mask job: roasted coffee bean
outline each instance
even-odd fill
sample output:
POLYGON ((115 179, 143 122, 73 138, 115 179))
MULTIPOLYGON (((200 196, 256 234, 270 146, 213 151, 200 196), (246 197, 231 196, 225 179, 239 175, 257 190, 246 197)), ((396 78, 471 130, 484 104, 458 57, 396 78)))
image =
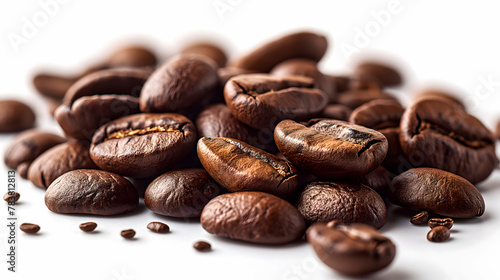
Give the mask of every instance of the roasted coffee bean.
POLYGON ((52 147, 36 158, 30 166, 28 172, 28 179, 36 186, 44 188, 48 188, 51 183, 57 178, 68 171, 79 169, 96 169, 97 167, 89 156, 89 145, 71 141, 52 147))
POLYGON ((54 146, 62 143, 67 140, 62 137, 54 134, 33 129, 24 132, 17 135, 7 148, 4 157, 4 161, 7 167, 14 169, 24 163, 28 166, 22 166, 21 168, 23 172, 18 172, 23 178, 27 178, 25 172, 33 160, 46 151, 54 146))
POLYGON ((364 80, 374 81, 378 83, 383 87, 398 86, 402 84, 403 80, 398 70, 391 66, 382 63, 376 62, 364 62, 357 66, 353 74, 359 78, 359 79, 364 80))
POLYGON ((19 175, 20 176, 25 179, 28 179, 28 171, 31 164, 31 162, 24 162, 20 164, 19 164, 16 170, 19 175))
POLYGON ((170 229, 168 225, 164 223, 160 222, 150 222, 147 226, 148 229, 154 232, 159 233, 166 233, 170 232, 170 229))
POLYGON ((267 128, 273 128, 280 121, 284 119, 306 120, 319 115, 327 104, 328 98, 321 90, 313 88, 314 84, 312 79, 300 76, 280 77, 262 74, 249 74, 234 77, 227 82, 224 91, 226 103, 234 116, 240 121, 248 125, 258 129, 267 128))
POLYGON ((144 198, 144 195, 146 190, 149 185, 156 177, 154 176, 152 177, 140 178, 128 177, 124 177, 129 181, 130 181, 137 191, 139 196, 139 197, 144 198))
POLYGON ((94 231, 97 226, 97 223, 93 222, 87 222, 80 224, 79 227, 82 231, 86 232, 90 232, 94 231))
POLYGON ((58 75, 47 73, 41 73, 36 75, 33 79, 33 84, 36 90, 42 95, 46 97, 50 98, 54 100, 62 100, 64 97, 68 89, 78 80, 78 76, 66 76, 58 75))
POLYGON ((392 173, 382 166, 379 166, 373 171, 362 176, 359 180, 361 183, 371 188, 383 197, 385 197, 386 192, 393 178, 394 177, 392 173))
POLYGON ((19 200, 20 196, 21 195, 17 192, 10 191, 6 193, 5 193, 3 197, 3 199, 7 202, 11 203, 13 202, 17 202, 19 200))
POLYGON ((454 220, 450 218, 430 218, 428 222, 429 227, 432 228, 439 226, 443 226, 449 229, 451 229, 454 223, 454 220))
POLYGON ((429 218, 429 214, 427 211, 423 211, 411 217, 410 222, 415 225, 420 225, 426 223, 429 218))
POLYGON ((45 203, 48 209, 57 213, 72 213, 102 215, 106 216, 119 214, 133 211, 137 208, 139 201, 138 195, 135 189, 129 181, 119 175, 104 171, 98 170, 81 169, 68 172, 57 178, 48 188, 45 194, 45 203))
POLYGON ((284 200, 270 194, 259 192, 239 192, 220 195, 210 201, 203 210, 200 221, 202 226, 207 232, 219 235, 233 239, 242 240, 255 243, 270 244, 282 244, 291 242, 303 236, 305 229, 305 223, 303 218, 299 212, 290 204, 284 200))
POLYGON ((350 85, 352 78, 348 76, 342 76, 326 75, 327 78, 330 79, 335 86, 335 92, 338 94, 342 93, 349 90, 350 89, 350 85))
POLYGON ((51 116, 53 116, 55 115, 55 111, 59 108, 58 107, 62 105, 62 100, 58 100, 50 98, 44 98, 45 101, 48 108, 48 110, 51 116))
POLYGON ((140 107, 142 112, 173 112, 185 109, 199 102, 204 98, 208 98, 216 91, 218 84, 217 67, 214 61, 204 56, 191 54, 189 55, 180 55, 171 59, 155 70, 144 86, 141 93, 140 100, 140 107))
POLYGON ((327 48, 327 41, 324 36, 307 32, 300 32, 287 35, 263 45, 252 52, 230 63, 230 66, 251 70, 261 73, 267 73, 276 65, 284 61, 295 58, 303 58, 312 60, 317 62, 322 58, 327 48))
POLYGON ((416 100, 425 99, 440 99, 453 104, 460 107, 460 108, 465 109, 465 105, 464 104, 459 98, 452 94, 451 93, 439 90, 426 90, 417 94, 416 99, 416 100))
POLYGON ((283 198, 288 198, 299 187, 298 171, 292 164, 273 155, 243 142, 232 138, 218 137, 203 137, 198 142, 197 148, 199 159, 209 174, 220 184, 231 192, 246 191, 260 191, 270 193, 283 198))
POLYGON ((396 248, 393 242, 388 238, 370 226, 363 224, 357 224, 345 225, 338 223, 326 225, 322 222, 309 227, 306 233, 306 239, 312 246, 320 260, 328 266, 338 272, 346 275, 355 276, 359 276, 364 275, 378 271, 388 266, 394 259, 396 252, 396 248))
POLYGON ((352 109, 344 105, 338 104, 332 104, 326 106, 322 114, 323 119, 324 118, 333 119, 337 120, 348 121, 349 117, 352 113, 352 109))
POLYGON ((143 178, 163 173, 180 160, 184 158, 195 145, 196 137, 195 128, 191 121, 182 115, 171 113, 164 114, 137 114, 121 118, 108 123, 98 129, 94 135, 90 151, 90 156, 99 167, 105 170, 127 176, 143 178))
POLYGON ((171 217, 191 218, 200 216, 204 206, 213 198, 227 191, 219 186, 210 176, 205 170, 201 168, 189 169, 174 170, 163 174, 154 180, 147 188, 144 196, 144 200, 146 207, 158 214, 171 217))
POLYGON ((427 239, 432 242, 443 242, 450 238, 450 231, 447 227, 443 226, 436 226, 429 231, 427 235, 427 239))
POLYGON ((152 50, 145 46, 135 45, 129 45, 116 50, 110 55, 106 63, 108 67, 113 68, 129 67, 133 68, 150 67, 155 67, 157 63, 157 59, 156 56, 152 50))
POLYGON ((484 212, 485 206, 483 198, 475 186, 465 179, 452 173, 437 169, 429 168, 413 168, 395 177, 391 183, 387 194, 390 201, 405 208, 417 211, 426 211, 440 215, 447 216, 454 218, 472 218, 476 216, 481 216, 484 212))
POLYGON ((500 141, 500 121, 499 121, 496 127, 495 135, 498 141, 499 139, 500 141))
POLYGON ((487 178, 498 164, 498 160, 495 153, 495 141, 493 133, 474 117, 468 114, 460 107, 438 99, 424 99, 416 102, 407 108, 401 119, 400 132, 400 145, 410 160, 411 164, 416 167, 432 167, 448 171, 461 176, 473 183, 477 183, 487 178))
POLYGON ((20 230, 21 230, 26 233, 30 234, 34 234, 38 232, 40 230, 40 226, 35 224, 29 223, 22 223, 20 226, 20 230))
POLYGON ((122 237, 126 239, 130 239, 134 238, 134 237, 136 233, 133 229, 128 229, 126 230, 122 230, 120 234, 121 234, 122 237))
POLYGON ((397 102, 396 98, 390 94, 380 90, 377 86, 376 88, 360 89, 354 89, 350 90, 338 95, 337 100, 338 103, 349 107, 352 109, 355 109, 360 106, 371 101, 376 100, 391 100, 397 102))
POLYGON ((224 67, 227 61, 227 57, 225 52, 220 46, 213 43, 207 42, 196 42, 198 43, 193 43, 183 48, 180 53, 183 54, 194 54, 203 55, 208 57, 215 61, 218 67, 224 67))
POLYGON ((245 69, 233 67, 225 67, 217 69, 217 73, 219 78, 219 82, 222 87, 227 83, 227 81, 233 77, 240 75, 247 74, 252 74, 256 72, 254 71, 253 71, 245 69))
POLYGON ((373 190, 365 185, 354 182, 314 182, 307 185, 298 200, 296 207, 305 219, 308 224, 319 222, 327 222, 336 219, 348 224, 353 223, 364 223, 372 226, 376 228, 381 228, 385 223, 387 219, 387 210, 383 199, 373 190))
POLYGON ((193 244, 193 248, 197 250, 198 251, 210 251, 211 249, 211 244, 207 242, 203 241, 197 241, 197 242, 193 244))
POLYGON ((316 175, 322 177, 341 179, 355 178, 371 172, 381 164, 387 153, 387 139, 380 133, 374 130, 342 121, 323 119, 314 119, 305 124, 301 124, 290 120, 284 120, 276 126, 274 134, 275 141, 280 152, 298 168, 307 170, 316 175))
POLYGON ((33 111, 29 106, 22 102, 14 100, 0 100, 0 133, 5 133, 18 132, 32 128, 35 126, 36 117, 33 111))

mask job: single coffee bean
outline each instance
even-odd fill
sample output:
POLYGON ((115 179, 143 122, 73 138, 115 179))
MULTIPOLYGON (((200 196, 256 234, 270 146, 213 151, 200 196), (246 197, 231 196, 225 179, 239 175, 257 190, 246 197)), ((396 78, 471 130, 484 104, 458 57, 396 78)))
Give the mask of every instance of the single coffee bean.
POLYGON ((451 93, 440 90, 426 90, 417 94, 415 100, 426 99, 440 99, 453 104, 465 110, 465 106, 464 104, 458 97, 451 93))
POLYGON ((231 138, 217 137, 203 137, 198 142, 197 150, 200 161, 210 175, 220 184, 228 190, 232 192, 247 191, 260 191, 270 193, 283 198, 287 198, 295 192, 299 185, 298 172, 296 168, 290 163, 262 150, 235 139, 231 138))
POLYGON ((137 192, 130 182, 121 176, 106 171, 87 169, 80 169, 68 172, 57 178, 48 188, 45 194, 45 203, 48 209, 57 213, 68 213, 89 214, 109 216, 133 211, 138 207, 139 199, 137 192))
POLYGON ((208 57, 215 61, 218 67, 224 67, 227 61, 227 57, 225 52, 222 47, 213 43, 207 42, 196 42, 198 43, 193 43, 183 48, 180 53, 183 54, 194 54, 203 55, 208 57))
POLYGON ((378 87, 371 87, 367 89, 352 89, 343 93, 338 95, 337 102, 340 104, 350 107, 351 109, 355 109, 360 106, 371 101, 376 100, 391 100, 397 102, 396 98, 390 94, 380 90, 378 87))
POLYGON ((380 166, 371 172, 366 174, 359 178, 359 181, 363 184, 371 188, 383 197, 384 197, 391 182, 394 176, 394 175, 382 166, 380 166))
POLYGON ((249 74, 234 77, 227 82, 224 91, 226 103, 234 116, 240 121, 250 126, 258 129, 267 128, 273 128, 280 121, 284 119, 306 120, 319 115, 327 104, 328 98, 321 90, 313 88, 314 84, 312 79, 300 76, 280 77, 262 74, 249 74))
POLYGON ((411 217, 410 222, 415 225, 420 225, 426 223, 429 218, 429 214, 427 211, 423 211, 411 217))
POLYGON ((352 109, 344 105, 338 104, 331 104, 326 106, 322 114, 322 118, 334 119, 337 120, 348 121, 349 118, 352 112, 352 109))
POLYGON ((216 183, 204 169, 200 168, 194 169, 183 169, 170 171, 161 175, 152 182, 146 190, 144 197, 145 206, 157 214, 172 217, 188 218, 200 216, 204 206, 213 198, 227 191, 216 183))
POLYGON ((305 219, 308 224, 319 222, 327 222, 336 219, 348 224, 353 223, 364 223, 372 226, 376 228, 380 228, 386 223, 387 217, 387 209, 383 200, 375 191, 365 185, 354 182, 314 182, 307 185, 298 200, 296 207, 305 219))
POLYGON ((157 59, 156 56, 152 50, 145 46, 135 45, 129 45, 118 49, 113 52, 108 58, 106 63, 108 67, 113 68, 131 67, 132 68, 151 67, 155 67, 157 63, 157 59))
POLYGON ((367 80, 374 81, 378 83, 383 87, 398 86, 402 84, 403 80, 398 70, 389 65, 377 62, 364 62, 357 66, 353 74, 363 80, 367 80))
POLYGON ((134 237, 136 233, 133 229, 128 229, 126 230, 122 230, 120 234, 121 234, 122 237, 126 239, 130 239, 134 238, 134 237))
POLYGON ((34 234, 38 232, 40 230, 40 226, 35 224, 29 223, 22 223, 20 226, 20 230, 21 230, 26 233, 30 234, 34 234))
POLYGON ((289 120, 284 120, 277 125, 274 132, 274 138, 280 152, 297 167, 311 172, 317 176, 338 179, 356 178, 372 171, 380 165, 387 153, 387 140, 380 132, 357 125, 337 120, 319 119, 313 119, 306 123, 302 124, 289 120))
POLYGON ((307 32, 301 32, 299 33, 293 33, 280 38, 263 45, 252 52, 230 63, 230 66, 251 70, 261 73, 267 73, 278 64, 284 61, 295 58, 303 58, 312 60, 317 62, 322 58, 327 48, 327 41, 324 36, 307 32))
POLYGON ((78 80, 78 76, 66 76, 58 75, 47 73, 41 73, 36 75, 33 79, 33 84, 35 88, 42 96, 50 98, 54 100, 62 100, 64 97, 68 89, 78 80))
POLYGON ((0 100, 0 133, 5 133, 18 132, 29 129, 34 127, 36 118, 35 114, 29 106, 22 102, 14 100, 0 100))
POLYGON ((329 226, 323 223, 317 223, 308 228, 306 235, 307 240, 312 246, 320 260, 331 268, 340 273, 351 276, 357 276, 366 275, 383 269, 389 265, 394 259, 396 252, 396 248, 393 242, 387 237, 380 233, 372 227, 364 224, 356 224, 346 225, 339 223, 329 224, 329 226))
POLYGON ((6 193, 5 193, 3 197, 3 199, 7 202, 11 203, 13 202, 17 202, 19 200, 20 196, 21 195, 17 192, 10 191, 6 193))
POLYGON ((427 239, 432 242, 443 242, 450 238, 450 231, 447 227, 443 226, 436 226, 429 231, 427 235, 427 239))
POLYGON ((475 186, 465 179, 452 173, 437 169, 429 168, 413 168, 395 177, 390 185, 388 193, 388 197, 391 202, 405 208, 417 211, 426 211, 440 215, 447 216, 454 218, 472 218, 476 216, 481 216, 484 212, 485 206, 483 198, 475 186))
POLYGON ((47 150, 59 144, 66 142, 66 139, 58 135, 33 129, 24 132, 17 135, 11 143, 6 149, 4 156, 4 161, 7 167, 14 169, 18 168, 18 173, 24 178, 26 178, 28 168, 35 159, 47 150), (20 171, 18 167, 23 164, 24 163, 20 171))
POLYGON ((197 242, 193 244, 193 248, 197 250, 198 251, 210 251, 211 249, 211 244, 207 242, 203 241, 197 241, 197 242))
POLYGON ((82 231, 86 232, 90 232, 94 231, 97 226, 97 223, 93 222, 87 222, 80 224, 79 227, 82 231))
POLYGON ((271 244, 282 244, 291 242, 303 236, 305 229, 305 223, 303 218, 299 212, 290 204, 284 200, 270 194, 259 192, 238 192, 220 195, 211 200, 204 208, 200 219, 202 227, 208 232, 230 238, 254 243, 271 244))
POLYGON ((209 58, 204 56, 190 54, 192 55, 180 55, 171 59, 155 70, 143 87, 140 98, 140 109, 144 112, 173 112, 185 109, 199 102, 205 98, 209 98, 215 91, 218 85, 217 66, 214 61, 209 58))
POLYGON ((159 233, 166 233, 170 232, 170 229, 168 225, 164 223, 160 222, 150 222, 147 226, 148 229, 154 232, 159 233))
POLYGON ((196 137, 195 128, 191 121, 182 115, 171 113, 164 114, 137 114, 121 118, 108 123, 99 128, 94 135, 90 151, 90 155, 94 161, 101 169, 127 176, 143 178, 160 174, 166 171, 176 163, 184 158, 195 145, 196 137))
POLYGON ((48 188, 51 183, 57 178, 68 171, 79 169, 97 169, 89 154, 89 146, 86 144, 73 141, 68 141, 68 142, 57 145, 49 149, 36 158, 30 166, 28 172, 28 178, 35 186, 43 188, 48 188))
POLYGON ((454 223, 454 220, 450 218, 430 218, 428 222, 429 227, 432 228, 439 226, 443 226, 449 229, 451 229, 454 223))
POLYGON ((474 184, 482 181, 487 178, 498 164, 498 160, 495 153, 495 141, 493 133, 474 117, 468 114, 460 107, 438 99, 424 99, 416 102, 407 108, 401 119, 400 132, 400 144, 405 153, 411 160, 412 165, 416 167, 432 167, 444 170, 460 175, 474 184))

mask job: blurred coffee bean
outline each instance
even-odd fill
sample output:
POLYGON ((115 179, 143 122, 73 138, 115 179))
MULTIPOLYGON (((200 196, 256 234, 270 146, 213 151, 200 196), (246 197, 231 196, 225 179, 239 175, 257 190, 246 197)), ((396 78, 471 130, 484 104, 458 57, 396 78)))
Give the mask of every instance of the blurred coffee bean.
POLYGON ((0 100, 0 133, 6 133, 19 132, 24 130, 29 129, 34 127, 36 118, 35 114, 31 108, 23 102, 14 100, 0 100))
POLYGON ((134 45, 129 45, 120 48, 114 51, 108 58, 106 63, 109 68, 117 68, 128 67, 132 68, 151 67, 155 67, 157 63, 157 58, 153 51, 146 46, 134 45))
POLYGON ((355 76, 362 80, 366 80, 373 81, 379 83, 383 87, 400 86, 403 82, 402 77, 398 70, 392 66, 382 63, 369 61, 371 62, 364 62, 358 65, 354 71, 354 76, 355 76))
POLYGON ((323 109, 322 117, 325 118, 344 121, 348 121, 349 118, 351 113, 352 113, 352 109, 344 105, 338 104, 331 104, 326 106, 324 110, 323 109))
POLYGON ((218 67, 224 67, 227 61, 227 57, 225 52, 222 47, 216 44, 208 42, 197 42, 186 46, 181 50, 180 54, 194 54, 203 55, 208 57, 215 61, 218 67))

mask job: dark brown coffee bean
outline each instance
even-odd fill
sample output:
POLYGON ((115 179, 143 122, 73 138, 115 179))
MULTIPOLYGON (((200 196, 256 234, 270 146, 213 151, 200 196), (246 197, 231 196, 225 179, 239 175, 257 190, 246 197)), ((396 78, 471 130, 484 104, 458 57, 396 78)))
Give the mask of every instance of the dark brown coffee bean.
POLYGON ((3 198, 6 202, 10 202, 10 203, 19 201, 20 195, 18 192, 8 191, 10 192, 5 193, 3 197, 3 198))
POLYGON ((41 73, 36 75, 33 79, 33 84, 36 90, 42 95, 49 98, 56 100, 62 100, 64 97, 67 91, 79 78, 75 76, 68 76, 56 75, 48 73, 41 73))
POLYGON ((99 167, 105 170, 127 176, 143 178, 160 174, 164 172, 186 156, 195 146, 196 136, 195 128, 191 121, 182 115, 171 113, 164 114, 137 114, 121 118, 108 123, 98 129, 94 135, 90 151, 90 156, 99 167))
POLYGON ((187 218, 200 216, 204 206, 213 198, 227 191, 217 184, 204 169, 200 168, 194 169, 185 169, 170 171, 161 175, 152 182, 147 188, 144 196, 144 200, 146 207, 158 214, 171 217, 178 217, 187 218))
POLYGON ((89 154, 89 145, 80 143, 74 141, 70 141, 52 147, 36 158, 30 166, 28 172, 28 179, 36 186, 44 188, 48 188, 53 181, 61 175, 69 171, 79 169, 97 169, 89 154))
POLYGON ((29 223, 22 223, 20 226, 20 230, 21 230, 26 233, 30 234, 34 234, 38 232, 40 230, 40 226, 35 224, 29 223))
POLYGON ((499 139, 500 141, 500 121, 499 121, 496 127, 495 135, 498 141, 499 139))
POLYGON ((443 242, 450 238, 450 231, 447 227, 443 226, 436 226, 438 227, 431 228, 427 235, 427 239, 432 242, 443 242))
POLYGON ((121 234, 122 237, 126 239, 130 239, 134 238, 134 237, 136 233, 133 229, 128 229, 126 230, 122 230, 120 234, 121 234))
POLYGON ((254 70, 260 73, 267 73, 276 65, 284 61, 295 58, 303 58, 312 60, 317 62, 322 58, 327 48, 327 41, 325 37, 320 35, 306 32, 300 32, 287 35, 263 45, 252 52, 230 63, 230 66, 251 70, 254 70))
POLYGON ((155 67, 157 62, 156 56, 152 50, 145 46, 133 45, 129 45, 116 50, 110 55, 106 63, 108 67, 113 68, 129 67, 133 68, 150 67, 155 67))
POLYGON ((198 43, 193 43, 183 48, 180 53, 183 54, 194 54, 203 55, 210 58, 215 61, 218 67, 224 67, 227 61, 227 57, 225 52, 222 47, 213 43, 207 42, 196 42, 198 43))
POLYGON ((155 179, 156 179, 156 176, 152 176, 154 177, 139 178, 129 177, 124 177, 129 181, 130 181, 137 191, 139 196, 139 197, 144 198, 144 195, 147 188, 151 182, 155 179))
POLYGON ((377 62, 364 62, 357 66, 353 74, 363 80, 374 81, 378 83, 383 87, 398 86, 402 84, 403 80, 399 71, 392 66, 377 62))
POLYGON ((354 89, 350 90, 338 95, 337 100, 338 103, 349 107, 352 109, 356 109, 358 107, 364 104, 374 100, 391 100, 397 102, 396 98, 390 94, 382 91, 376 87, 375 88, 363 89, 354 89))
POLYGON ((290 120, 284 120, 276 126, 274 134, 275 141, 280 152, 298 168, 307 170, 316 175, 322 177, 342 179, 356 178, 372 171, 380 165, 387 153, 387 139, 380 133, 374 130, 342 121, 323 119, 313 119, 304 125, 290 120))
POLYGON ((240 121, 250 126, 258 129, 267 128, 273 128, 280 121, 284 119, 306 120, 319 115, 327 104, 328 100, 327 96, 320 90, 313 88, 314 84, 312 79, 300 76, 278 77, 270 75, 258 74, 250 74, 237 76, 229 80, 225 86, 224 93, 226 103, 234 116, 240 121))
POLYGON ((155 70, 144 86, 141 93, 140 100, 140 109, 144 112, 173 112, 185 109, 199 102, 204 98, 208 98, 216 91, 218 84, 217 67, 214 61, 204 56, 203 55, 180 55, 171 59, 155 70))
POLYGON ((428 222, 429 227, 432 228, 439 226, 443 226, 449 229, 451 229, 454 223, 454 220, 450 218, 431 218, 428 222))
POLYGON ((46 103, 48 108, 48 111, 52 117, 53 116, 55 115, 55 111, 59 108, 58 107, 62 105, 62 98, 61 100, 49 98, 44 98, 44 99, 46 103))
POLYGON ((426 223, 429 218, 429 214, 427 211, 423 211, 411 217, 410 222, 415 225, 420 225, 426 223))
POLYGON ((331 80, 332 81, 331 83, 335 85, 335 91, 337 94, 337 95, 349 90, 350 89, 350 85, 352 78, 348 76, 342 76, 326 75, 326 78, 331 80))
POLYGON ((417 211, 426 211, 437 214, 454 218, 472 218, 476 216, 481 216, 484 212, 485 206, 483 198, 477 188, 468 181, 461 177, 452 173, 437 169, 429 168, 414 168, 403 173, 394 178, 389 188, 388 197, 391 202, 405 208, 417 211))
POLYGON ((306 239, 312 246, 320 260, 331 268, 343 274, 353 276, 359 276, 369 274, 385 268, 393 261, 396 253, 396 248, 393 242, 388 238, 370 226, 363 224, 357 224, 345 225, 338 223, 329 226, 322 223, 318 223, 309 227, 306 233, 306 239))
POLYGON ((487 178, 498 164, 498 160, 495 153, 495 141, 493 133, 474 117, 468 114, 460 107, 438 99, 425 99, 420 100, 408 107, 401 119, 400 133, 400 140, 401 146, 413 166, 418 167, 432 167, 448 171, 461 176, 473 183, 477 183, 487 178))
POLYGON ((90 232, 94 231, 97 226, 97 223, 93 222, 87 222, 80 224, 79 227, 82 231, 86 232, 90 232))
POLYGON ((0 133, 5 133, 18 132, 29 129, 34 127, 36 118, 35 114, 29 106, 22 102, 14 100, 0 100, 0 133))
POLYGON ((224 67, 218 69, 217 72, 219 79, 220 84, 223 88, 227 81, 233 77, 240 75, 247 74, 252 74, 256 72, 254 71, 253 71, 245 69, 233 67, 224 67))
POLYGON ((362 176, 359 180, 361 183, 371 188, 383 197, 385 197, 386 192, 393 178, 394 177, 392 173, 382 166, 379 166, 373 171, 362 176))
POLYGON ((148 229, 154 232, 159 233, 166 233, 170 232, 170 229, 168 225, 164 223, 160 222, 150 222, 147 226, 148 229))
POLYGON ((48 209, 57 213, 72 213, 102 215, 106 216, 119 214, 133 211, 137 208, 139 201, 138 195, 135 189, 128 180, 116 174, 100 170, 80 169, 68 172, 59 177, 50 185, 45 194, 45 203, 48 209))
POLYGON ((25 178, 23 179, 28 179, 28 171, 31 164, 31 162, 24 162, 20 164, 19 164, 16 170, 20 177, 25 178))
POLYGON ((203 137, 198 142, 197 148, 199 159, 209 174, 220 184, 228 190, 232 192, 245 191, 261 191, 273 194, 282 198, 288 198, 299 187, 298 171, 292 164, 264 151, 238 140, 232 138, 216 137, 203 137))
MULTIPOLYGON (((7 148, 4 157, 4 161, 7 167, 15 170, 20 165, 26 162, 27 166, 22 167, 26 171, 29 166, 36 158, 47 150, 56 145, 66 142, 64 138, 55 134, 32 129, 24 132, 17 135, 7 148)), ((21 176, 26 174, 20 174, 21 176)))
POLYGON ((314 182, 307 185, 297 202, 297 208, 308 224, 319 222, 327 222, 336 219, 348 224, 353 223, 364 223, 375 227, 380 228, 384 225, 387 219, 387 210, 384 202, 380 196, 373 190, 365 185, 354 182, 314 182))
POLYGON ((456 105, 465 110, 465 106, 461 100, 456 96, 448 92, 443 91, 439 90, 426 90, 417 94, 416 99, 416 100, 425 99, 440 99, 445 101, 456 105))
POLYGON ((203 241, 197 241, 197 242, 193 244, 193 248, 197 250, 198 251, 210 251, 211 249, 211 244, 207 242, 203 241))
POLYGON ((323 119, 324 118, 333 119, 337 120, 348 121, 349 117, 352 113, 352 109, 344 105, 338 104, 332 104, 326 106, 322 114, 323 119))
POLYGON ((259 192, 239 192, 220 195, 210 201, 203 210, 200 221, 202 226, 207 232, 219 235, 233 239, 242 240, 255 243, 270 244, 282 244, 291 242, 303 236, 305 229, 305 223, 303 218, 299 212, 290 204, 284 200, 270 194, 259 192))

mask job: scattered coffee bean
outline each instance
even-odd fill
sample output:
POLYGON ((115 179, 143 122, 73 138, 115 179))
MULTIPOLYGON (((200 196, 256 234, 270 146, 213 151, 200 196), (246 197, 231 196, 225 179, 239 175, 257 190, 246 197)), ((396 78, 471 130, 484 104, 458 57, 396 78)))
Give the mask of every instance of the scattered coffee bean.
POLYGON ((134 237, 136 233, 133 229, 128 229, 126 230, 122 230, 120 234, 121 234, 122 237, 126 239, 130 239, 134 238, 134 237))
POLYGON ((12 202, 17 202, 19 200, 20 196, 21 195, 17 192, 14 192, 10 191, 6 193, 5 193, 3 197, 3 199, 7 202, 11 203, 12 202))
POLYGON ((183 48, 180 52, 182 54, 194 54, 203 55, 210 58, 215 61, 218 67, 224 67, 227 61, 227 57, 225 51, 219 46, 213 43, 205 42, 198 42, 189 45, 183 48))
POLYGON ((34 234, 38 232, 40 230, 40 226, 39 226, 35 224, 29 223, 22 223, 20 226, 20 230, 21 230, 26 233, 30 234, 34 234))
POLYGON ((4 133, 19 132, 28 129, 33 128, 35 124, 36 117, 33 111, 29 106, 22 102, 14 100, 0 100, 0 133, 4 133))
POLYGON ((357 66, 353 74, 359 78, 359 79, 373 81, 379 83, 383 87, 398 86, 402 84, 403 80, 399 71, 391 66, 387 65, 377 62, 368 62, 364 62, 357 66))
POLYGON ((154 232, 159 233, 166 233, 170 232, 170 229, 168 225, 164 223, 160 222, 150 222, 147 226, 148 229, 154 232))
POLYGON ((427 239, 432 242, 442 242, 447 240, 450 236, 450 231, 447 227, 443 226, 437 226, 432 228, 431 229, 427 235, 427 239))
POLYGON ((90 232, 95 230, 94 229, 97 227, 97 223, 93 222, 86 222, 81 224, 80 223, 79 227, 82 231, 86 232, 90 232))
POLYGON ((207 242, 203 241, 197 241, 197 242, 193 244, 193 248, 197 250, 198 251, 202 251, 200 252, 206 251, 210 251, 211 249, 211 244, 207 242))
POLYGON ((431 218, 428 222, 429 227, 432 228, 439 226, 443 226, 449 229, 451 229, 454 223, 454 220, 450 218, 431 218))
POLYGON ((410 222, 415 225, 419 225, 423 224, 427 222, 429 218, 429 214, 427 211, 423 211, 411 217, 410 222))

